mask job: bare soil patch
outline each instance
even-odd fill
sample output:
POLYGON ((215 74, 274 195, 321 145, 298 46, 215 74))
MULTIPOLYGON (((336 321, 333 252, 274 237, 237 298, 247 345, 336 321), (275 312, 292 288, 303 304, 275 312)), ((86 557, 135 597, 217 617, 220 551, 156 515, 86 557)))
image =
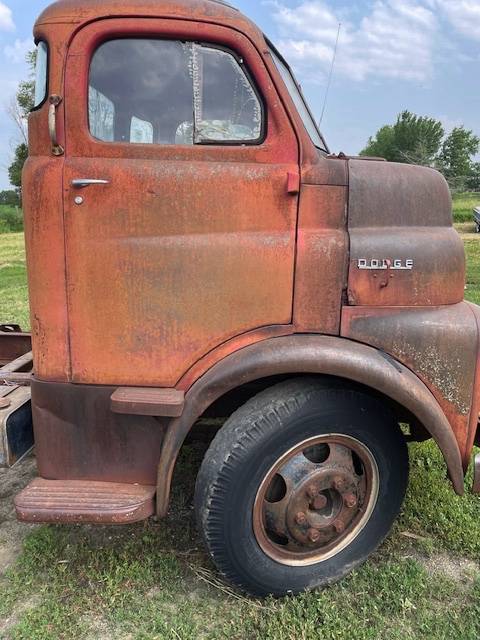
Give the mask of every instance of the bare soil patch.
POLYGON ((24 538, 31 529, 38 525, 30 525, 16 521, 13 499, 16 494, 23 489, 36 474, 36 461, 34 455, 30 454, 29 456, 10 469, 6 468, 0 468, 0 576, 4 574, 7 569, 20 553, 24 538))

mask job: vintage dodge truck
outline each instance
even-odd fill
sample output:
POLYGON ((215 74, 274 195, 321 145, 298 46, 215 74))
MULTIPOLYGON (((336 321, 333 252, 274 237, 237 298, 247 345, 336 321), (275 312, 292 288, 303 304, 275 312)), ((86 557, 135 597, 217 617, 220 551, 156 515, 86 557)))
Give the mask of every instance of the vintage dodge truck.
MULTIPOLYGON (((44 11, 36 22, 37 66, 35 106, 29 118, 29 156, 23 175, 25 230, 31 311, 32 373, 29 364, 29 338, 8 327, 2 335, 15 359, 4 358, 0 378, 10 385, 2 394, 5 449, 31 441, 29 416, 11 421, 26 404, 24 386, 29 384, 38 475, 15 499, 18 518, 27 522, 127 523, 167 514, 172 474, 184 441, 204 416, 226 417, 203 459, 196 483, 195 505, 198 527, 220 574, 243 590, 256 595, 293 593, 337 580, 365 559, 387 535, 402 503, 408 479, 407 441, 432 438, 441 450, 453 489, 461 495, 476 436, 480 401, 479 308, 464 301, 465 263, 463 244, 452 226, 450 194, 443 176, 428 168, 331 154, 285 60, 250 20, 220 0, 59 0, 44 11)), ((479 463, 473 489, 480 492, 479 463)))

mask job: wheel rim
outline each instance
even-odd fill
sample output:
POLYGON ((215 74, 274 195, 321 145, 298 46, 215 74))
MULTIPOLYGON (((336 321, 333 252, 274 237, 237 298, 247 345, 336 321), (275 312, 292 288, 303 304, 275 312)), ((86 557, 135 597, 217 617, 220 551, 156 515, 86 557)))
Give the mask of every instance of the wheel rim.
POLYGON ((253 511, 253 530, 258 543, 267 555, 279 563, 293 566, 314 564, 328 559, 337 554, 350 544, 360 533, 371 516, 378 497, 379 477, 377 464, 370 450, 355 438, 341 434, 328 434, 304 440, 281 456, 264 477, 256 496, 253 511))

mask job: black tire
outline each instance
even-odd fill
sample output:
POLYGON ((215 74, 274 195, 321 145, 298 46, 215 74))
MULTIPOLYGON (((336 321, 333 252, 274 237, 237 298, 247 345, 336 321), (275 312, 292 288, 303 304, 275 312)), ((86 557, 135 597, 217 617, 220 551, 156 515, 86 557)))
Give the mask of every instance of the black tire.
POLYGON ((204 458, 196 483, 195 506, 197 523, 209 552, 221 575, 242 590, 256 596, 280 596, 330 584, 338 580, 366 559, 378 546, 388 533, 402 505, 408 480, 408 453, 404 438, 394 418, 380 401, 363 392, 334 385, 326 386, 311 378, 296 378, 276 385, 260 393, 247 402, 229 418, 213 440, 204 458), (331 557, 307 566, 290 566, 276 561, 262 550, 255 535, 253 525, 253 505, 263 479, 281 455, 305 439, 333 431, 355 439, 368 449, 375 461, 378 471, 378 495, 370 516, 358 535, 347 546, 331 557))

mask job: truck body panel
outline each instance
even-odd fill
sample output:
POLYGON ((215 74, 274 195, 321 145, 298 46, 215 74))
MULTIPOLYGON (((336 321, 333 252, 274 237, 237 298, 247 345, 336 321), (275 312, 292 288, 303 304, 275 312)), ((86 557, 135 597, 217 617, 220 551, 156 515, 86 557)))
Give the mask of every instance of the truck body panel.
MULTIPOLYGON (((30 157, 24 169, 25 222, 34 362, 32 405, 39 471, 43 480, 137 484, 145 488, 144 514, 150 510, 151 487, 156 485, 157 514, 165 516, 174 464, 185 437, 202 414, 233 392, 293 375, 308 374, 363 387, 388 404, 393 413, 436 440, 444 456, 456 492, 463 492, 463 475, 471 455, 479 408, 478 308, 463 302, 465 261, 462 243, 452 226, 451 201, 445 180, 435 170, 331 154, 305 120, 277 63, 274 50, 255 25, 237 11, 213 0, 130 1, 60 0, 42 13, 35 28, 35 38, 49 42, 48 94, 30 116, 30 157), (227 130, 215 110, 221 91, 208 103, 209 84, 204 82, 205 50, 227 60, 240 79, 232 93, 246 91, 258 101, 261 126, 257 136, 201 139, 202 128, 227 130), (167 42, 189 60, 188 69, 172 65, 144 65, 122 93, 121 64, 96 56, 104 44, 135 42, 136 52, 167 42), (165 86, 180 75, 192 84, 191 123, 172 106, 152 115, 153 99, 142 97, 142 88, 165 86), (141 416, 112 411, 112 397, 120 386, 163 388, 162 401, 141 416), (184 393, 183 412, 168 405, 169 389, 184 393)), ((21 504, 29 504, 28 518, 33 518, 30 492, 21 504)), ((70 518, 54 510, 56 521, 70 518)), ((118 508, 130 514, 128 500, 118 508)), ((40 486, 43 501, 49 485, 40 486)), ((235 131, 244 130, 239 116, 235 131)), ((180 96, 177 84, 169 92, 180 96)))

